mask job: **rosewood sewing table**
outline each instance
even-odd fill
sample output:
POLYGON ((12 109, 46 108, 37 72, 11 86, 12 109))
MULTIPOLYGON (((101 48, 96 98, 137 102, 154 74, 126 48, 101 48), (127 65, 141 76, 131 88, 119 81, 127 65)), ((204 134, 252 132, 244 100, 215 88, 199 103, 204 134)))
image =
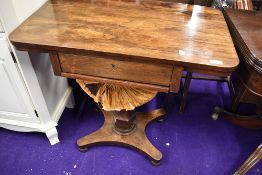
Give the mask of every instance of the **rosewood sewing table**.
MULTIPOLYGON (((28 51, 45 52, 49 53, 54 72, 58 76, 94 82, 103 83, 126 87, 152 90, 158 92, 178 92, 182 75, 184 69, 212 75, 229 76, 239 63, 224 17, 220 11, 212 8, 162 1, 138 0, 134 1, 130 0, 53 0, 48 2, 30 17, 10 35, 10 40, 18 50, 28 51)), ((133 147, 143 152, 152 159, 154 163, 159 163, 162 158, 161 152, 154 147, 147 138, 144 131, 147 124, 165 114, 164 110, 159 109, 147 114, 135 114, 131 111, 103 111, 105 118, 104 126, 93 134, 85 136, 77 141, 78 147, 82 150, 95 144, 120 144, 133 147)), ((111 99, 116 101, 119 99, 111 99)))

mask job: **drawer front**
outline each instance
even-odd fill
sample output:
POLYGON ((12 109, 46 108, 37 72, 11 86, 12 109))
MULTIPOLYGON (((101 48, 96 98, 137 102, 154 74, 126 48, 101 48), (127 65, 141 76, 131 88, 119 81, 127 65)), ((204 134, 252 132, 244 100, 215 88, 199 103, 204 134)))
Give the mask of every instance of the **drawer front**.
POLYGON ((100 57, 94 56, 88 56, 78 55, 59 53, 59 56, 62 72, 92 76, 96 77, 100 77, 120 80, 137 82, 151 84, 169 86, 170 84, 173 67, 172 65, 151 63, 145 62, 130 61, 107 58, 100 57))

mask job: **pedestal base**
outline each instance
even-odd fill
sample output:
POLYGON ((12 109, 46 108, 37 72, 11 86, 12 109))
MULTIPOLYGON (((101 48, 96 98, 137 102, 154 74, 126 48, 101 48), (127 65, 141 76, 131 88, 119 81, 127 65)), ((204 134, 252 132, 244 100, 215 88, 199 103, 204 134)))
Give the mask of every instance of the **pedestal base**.
POLYGON ((136 127, 133 132, 128 135, 124 135, 120 134, 114 130, 115 120, 114 122, 113 112, 109 111, 103 111, 104 116, 105 120, 103 126, 98 130, 77 140, 77 144, 80 150, 81 151, 86 151, 89 147, 97 145, 115 145, 126 146, 131 147, 143 153, 151 159, 154 165, 158 165, 162 158, 162 153, 158 149, 154 147, 148 139, 145 133, 146 128, 149 123, 155 120, 163 118, 166 113, 164 109, 158 109, 147 113, 141 112, 136 112, 136 127))

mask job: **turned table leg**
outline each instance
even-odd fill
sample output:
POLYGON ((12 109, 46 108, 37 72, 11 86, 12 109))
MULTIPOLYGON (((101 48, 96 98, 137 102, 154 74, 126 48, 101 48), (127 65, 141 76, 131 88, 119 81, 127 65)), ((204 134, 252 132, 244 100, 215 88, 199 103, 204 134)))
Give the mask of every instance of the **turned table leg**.
POLYGON ((262 156, 262 142, 258 147, 249 157, 240 168, 236 171, 234 175, 242 175, 246 174, 249 170, 261 160, 262 156))

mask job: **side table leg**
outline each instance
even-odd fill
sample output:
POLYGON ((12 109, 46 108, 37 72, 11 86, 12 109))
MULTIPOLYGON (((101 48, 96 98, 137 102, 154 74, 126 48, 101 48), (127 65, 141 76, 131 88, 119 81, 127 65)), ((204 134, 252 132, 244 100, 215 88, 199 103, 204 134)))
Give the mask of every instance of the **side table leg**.
POLYGON ((226 78, 229 90, 231 99, 233 99, 235 94, 235 91, 234 86, 231 79, 231 76, 229 76, 226 78))
POLYGON ((245 174, 255 165, 262 159, 262 142, 258 147, 250 156, 244 163, 235 173, 234 175, 243 175, 245 174))
POLYGON ((232 104, 231 109, 232 112, 236 112, 236 111, 238 107, 242 97, 245 95, 246 91, 246 89, 242 83, 240 86, 240 88, 237 93, 234 99, 233 100, 232 104))
POLYGON ((192 72, 189 72, 188 70, 186 77, 182 92, 182 97, 180 106, 179 113, 183 113, 184 112, 185 104, 186 106, 187 94, 191 81, 192 77, 192 72))

